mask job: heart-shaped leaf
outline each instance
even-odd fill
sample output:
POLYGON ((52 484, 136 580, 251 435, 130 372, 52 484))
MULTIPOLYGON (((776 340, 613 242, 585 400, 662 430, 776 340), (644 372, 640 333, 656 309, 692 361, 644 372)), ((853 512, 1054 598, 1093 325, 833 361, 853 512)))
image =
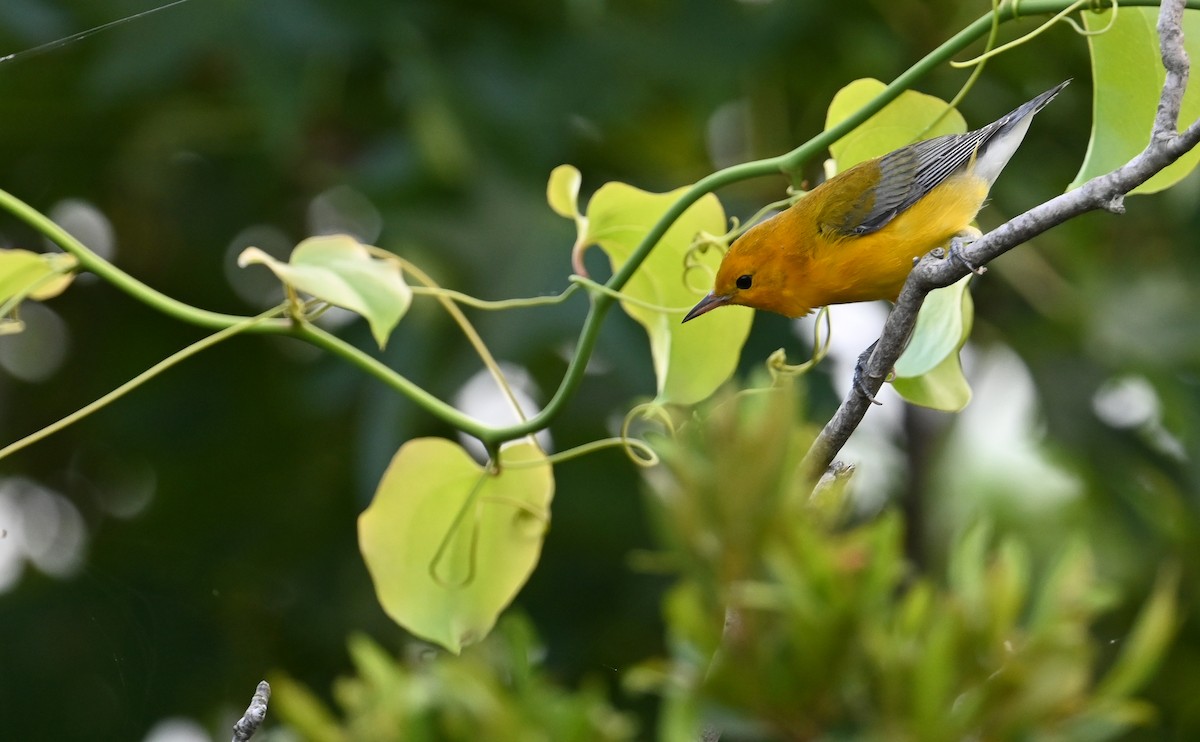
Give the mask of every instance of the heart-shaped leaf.
MULTIPOLYGON (((681 324, 682 316, 704 293, 697 285, 709 285, 721 258, 720 250, 709 249, 693 257, 699 268, 688 283, 685 273, 685 256, 699 233, 722 234, 726 229, 724 210, 715 196, 709 193, 688 208, 673 224, 622 290, 624 294, 648 304, 680 311, 666 312, 629 302, 622 302, 622 309, 642 325, 648 333, 657 381, 657 399, 663 403, 694 404, 708 397, 734 373, 752 321, 752 311, 742 307, 727 307, 708 315, 702 323, 681 324)), ((607 255, 615 272, 626 262, 651 228, 687 189, 656 195, 622 183, 609 183, 600 188, 589 201, 585 220, 576 222, 588 231, 579 244, 598 244, 607 255)))
POLYGON ((458 444, 441 438, 423 438, 406 442, 392 459, 370 505, 359 518, 359 543, 381 604, 388 615, 413 634, 438 643, 454 652, 484 637, 530 575, 539 558, 554 488, 552 469, 543 452, 530 440, 503 448, 499 473, 484 471, 458 444))
MULTIPOLYGON (((836 172, 842 171, 860 162, 877 157, 917 141, 951 133, 961 133, 967 130, 965 121, 958 111, 936 97, 912 91, 906 91, 851 132, 830 146, 830 151, 836 163, 836 172)), ((864 78, 852 82, 841 89, 831 102, 827 113, 826 130, 830 129, 857 111, 880 94, 886 88, 885 84, 876 79, 864 78)))
POLYGON ((410 306, 412 295, 410 287, 404 282, 399 265, 395 262, 374 257, 366 247, 349 235, 328 235, 309 238, 299 243, 286 263, 275 259, 258 248, 250 247, 242 252, 238 260, 239 266, 262 264, 272 270, 283 282, 296 290, 332 304, 355 312, 366 318, 377 343, 382 348, 391 332, 410 306))
MULTIPOLYGON (((1071 187, 1077 187, 1091 178, 1111 171, 1123 165, 1148 145, 1165 73, 1162 67, 1156 25, 1158 8, 1122 7, 1111 28, 1087 37, 1092 60, 1094 101, 1092 132, 1084 162, 1071 187)), ((1200 161, 1200 148, 1187 153, 1143 184, 1134 189, 1131 193, 1153 193, 1170 187, 1190 173, 1200 161)), ((1184 45, 1192 59, 1200 59, 1200 12, 1188 9, 1183 15, 1184 45)), ((1200 117, 1200 87, 1189 84, 1183 98, 1179 125, 1183 127, 1200 117)), ((1111 11, 1100 13, 1086 12, 1081 15, 1090 31, 1106 28, 1112 18, 1111 11)))

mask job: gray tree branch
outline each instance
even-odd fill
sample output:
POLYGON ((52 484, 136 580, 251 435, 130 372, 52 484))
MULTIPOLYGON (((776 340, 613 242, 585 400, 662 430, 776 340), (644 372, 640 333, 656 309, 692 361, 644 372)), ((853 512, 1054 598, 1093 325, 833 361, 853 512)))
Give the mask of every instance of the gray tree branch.
POLYGON ((248 742, 265 719, 271 691, 269 684, 265 681, 260 681, 253 696, 250 704, 243 716, 236 722, 233 728, 232 742, 248 742))
MULTIPOLYGON (((962 256, 972 265, 980 266, 1059 224, 1092 210, 1124 213, 1124 196, 1200 143, 1200 119, 1179 134, 1177 128, 1181 102, 1188 81, 1189 61, 1183 45, 1182 19, 1185 0, 1163 0, 1157 26, 1166 73, 1150 141, 1146 148, 1122 167, 1091 180, 1016 217, 963 249, 962 256)), ((951 285, 969 272, 964 262, 946 258, 945 250, 938 249, 923 257, 913 269, 887 319, 881 335, 864 366, 863 381, 867 391, 876 394, 903 351, 913 329, 921 305, 930 291, 951 285)), ((865 415, 871 400, 854 384, 803 460, 802 473, 813 484, 821 477, 865 415)))

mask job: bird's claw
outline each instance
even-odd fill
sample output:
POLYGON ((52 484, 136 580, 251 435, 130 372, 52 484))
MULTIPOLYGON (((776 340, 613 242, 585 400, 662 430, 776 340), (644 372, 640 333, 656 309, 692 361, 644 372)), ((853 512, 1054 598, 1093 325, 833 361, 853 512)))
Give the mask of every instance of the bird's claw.
POLYGON ((963 249, 974 241, 974 237, 955 236, 951 239, 948 257, 959 261, 972 273, 978 276, 982 276, 987 270, 987 266, 976 266, 963 255, 963 249))
POLYGON ((876 343, 872 343, 859 357, 855 366, 852 382, 853 388, 856 390, 873 405, 882 405, 866 385, 866 365, 869 360, 871 355, 875 348, 876 343))

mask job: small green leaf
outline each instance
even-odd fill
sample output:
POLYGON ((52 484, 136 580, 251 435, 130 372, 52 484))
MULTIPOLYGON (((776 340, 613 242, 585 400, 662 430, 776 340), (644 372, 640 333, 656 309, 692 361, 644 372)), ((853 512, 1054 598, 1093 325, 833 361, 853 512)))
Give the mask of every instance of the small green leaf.
POLYGON ((21 332, 24 323, 12 316, 18 305, 27 298, 40 301, 55 297, 66 289, 73 279, 78 260, 68 253, 38 253, 17 249, 0 249, 0 307, 4 307, 4 316, 0 316, 0 335, 21 332))
MULTIPOLYGON (((950 133, 961 133, 967 130, 966 124, 960 113, 938 98, 913 91, 906 91, 851 132, 830 146, 830 151, 836 163, 836 172, 842 171, 860 162, 877 157, 914 142, 950 133)), ((865 78, 851 82, 835 95, 828 109, 825 129, 830 129, 856 112, 880 94, 887 87, 877 79, 865 78)))
POLYGON ((937 607, 935 603, 936 594, 931 584, 925 581, 917 581, 906 593, 896 609, 896 628, 902 635, 914 635, 921 631, 930 621, 930 616, 937 607))
POLYGON ((578 200, 582 177, 578 169, 570 165, 561 165, 552 170, 547 187, 547 200, 552 210, 565 218, 574 219, 579 219, 578 200))
POLYGON ((974 624, 982 623, 987 613, 987 583, 985 579, 989 548, 992 537, 992 528, 986 520, 981 520, 968 529, 954 549, 948 567, 948 584, 966 619, 974 624))
POLYGON ((347 742, 347 736, 341 731, 337 718, 308 687, 287 675, 275 674, 269 679, 272 691, 271 700, 271 713, 276 714, 290 727, 311 742, 347 742))
POLYGON ((892 383, 896 391, 908 402, 929 408, 947 412, 959 412, 970 402, 972 394, 971 389, 962 371, 960 360, 956 353, 946 357, 941 365, 921 376, 908 378, 895 378, 892 383))
POLYGON ((73 272, 77 266, 77 259, 72 255, 65 253, 39 253, 18 249, 0 249, 0 303, 6 302, 15 297, 28 298, 39 301, 55 297, 64 291, 74 278, 73 272))
POLYGON ((989 616, 993 628, 992 637, 996 643, 1003 642, 1003 637, 1013 630, 1019 620, 1028 598, 1031 568, 1029 552, 1022 542, 1009 536, 1001 542, 995 560, 989 569, 986 591, 991 605, 989 616))
POLYGON ((460 446, 445 439, 423 438, 406 442, 393 458, 370 505, 359 518, 359 543, 381 604, 388 615, 412 633, 456 652, 485 636, 528 577, 537 563, 549 517, 548 511, 554 488, 551 466, 535 443, 527 441, 506 447, 502 452, 500 473, 489 473, 480 468, 460 446))
MULTIPOLYGON (((696 303, 704 291, 685 282, 684 259, 697 233, 722 234, 726 228, 724 211, 715 196, 708 193, 687 209, 674 223, 624 288, 624 294, 656 306, 683 310, 678 312, 665 312, 622 301, 622 308, 647 330, 657 379, 657 402, 692 405, 708 397, 734 373, 752 321, 752 311, 743 307, 725 307, 706 316, 704 321, 682 324, 682 313, 696 303)), ((588 242, 598 244, 610 258, 614 272, 626 262, 647 232, 687 189, 661 194, 649 193, 622 183, 608 183, 597 191, 588 205, 588 242)), ((694 256, 703 269, 690 274, 691 283, 709 285, 722 256, 718 250, 709 249, 694 256)))
POLYGON ((1152 675, 1174 634, 1178 624, 1176 599, 1180 578, 1180 572, 1177 565, 1170 565, 1161 570, 1154 590, 1143 607, 1135 624, 1126 640, 1116 661, 1097 688, 1097 696, 1103 698, 1119 698, 1136 692, 1152 675))
POLYGON ((402 682, 403 670, 384 649, 368 635, 356 632, 350 635, 347 640, 349 654, 360 679, 369 686, 386 691, 398 687, 402 682))
POLYGON ((916 377, 927 373, 942 364, 946 357, 958 351, 969 336, 973 320, 973 303, 967 290, 970 274, 951 286, 930 292, 920 310, 911 340, 895 365, 896 377, 916 377))
POLYGON ((924 634, 925 643, 914 667, 912 694, 913 717, 917 732, 915 739, 928 739, 936 736, 928 732, 940 728, 945 722, 945 715, 954 700, 954 678, 959 659, 956 654, 960 625, 954 611, 942 610, 933 614, 924 634))
POLYGON ((547 185, 547 200, 552 210, 561 216, 574 220, 576 227, 576 240, 572 249, 572 265, 575 273, 586 277, 587 273, 583 260, 583 254, 589 245, 588 238, 588 218, 579 212, 578 201, 582 177, 578 169, 570 165, 560 165, 553 170, 547 185))
POLYGON ((955 412, 964 408, 971 400, 971 389, 963 373, 958 353, 969 337, 973 321, 973 304, 968 287, 970 275, 951 286, 931 292, 922 306, 912 338, 895 367, 895 377, 892 382, 894 388, 904 398, 911 403, 944 411, 955 412))
MULTIPOLYGON (((1156 26, 1158 8, 1121 7, 1117 19, 1107 31, 1088 36, 1093 72, 1093 120, 1091 137, 1082 167, 1070 187, 1074 188, 1092 178, 1120 167, 1143 150, 1148 143, 1165 74, 1162 67, 1156 26)), ((1187 153, 1131 193, 1153 193, 1174 185, 1192 171, 1200 160, 1200 148, 1187 153)), ((1185 48, 1192 59, 1200 58, 1200 11, 1186 10, 1182 21, 1185 48)), ((1180 116, 1180 127, 1200 118, 1200 87, 1190 84, 1184 94, 1180 116)), ((1100 13, 1082 13, 1086 27, 1092 31, 1108 27, 1112 11, 1100 13)))
POLYGON ((281 281, 299 291, 366 317, 374 337, 381 348, 385 346, 388 336, 411 305, 412 291, 404 281, 398 263, 373 257, 367 247, 348 235, 331 235, 308 238, 297 245, 287 263, 279 261, 255 247, 246 248, 239 257, 238 264, 242 267, 253 264, 265 265, 277 275, 281 281))
POLYGON ((1096 579, 1094 561, 1091 551, 1082 537, 1076 536, 1068 540, 1046 576, 1042 581, 1027 623, 1027 628, 1031 638, 1052 633, 1063 623, 1085 618, 1095 612, 1094 597, 1096 579))

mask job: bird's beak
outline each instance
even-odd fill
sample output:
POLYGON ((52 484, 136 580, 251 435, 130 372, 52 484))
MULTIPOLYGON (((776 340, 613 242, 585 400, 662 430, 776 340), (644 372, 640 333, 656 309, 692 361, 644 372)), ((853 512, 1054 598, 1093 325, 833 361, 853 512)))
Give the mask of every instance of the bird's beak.
POLYGON ((717 295, 709 293, 689 311, 682 321, 685 323, 699 316, 719 307, 724 306, 730 303, 732 296, 728 295, 717 295))

